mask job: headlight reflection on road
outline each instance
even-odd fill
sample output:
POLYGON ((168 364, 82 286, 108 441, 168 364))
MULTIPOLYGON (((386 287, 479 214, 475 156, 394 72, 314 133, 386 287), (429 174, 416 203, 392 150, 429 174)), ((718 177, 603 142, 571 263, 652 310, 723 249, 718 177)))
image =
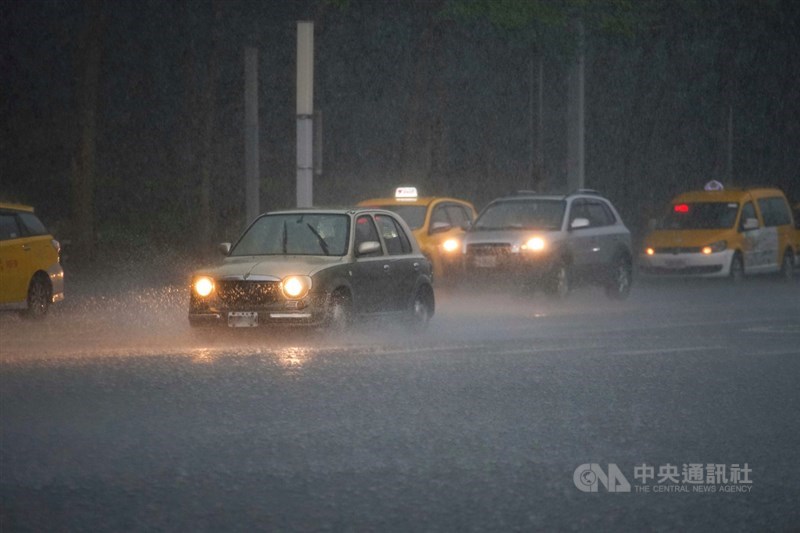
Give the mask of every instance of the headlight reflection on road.
POLYGON ((277 363, 284 369, 295 371, 302 369, 304 365, 310 361, 312 357, 312 351, 308 347, 294 346, 288 346, 277 350, 276 349, 277 363))

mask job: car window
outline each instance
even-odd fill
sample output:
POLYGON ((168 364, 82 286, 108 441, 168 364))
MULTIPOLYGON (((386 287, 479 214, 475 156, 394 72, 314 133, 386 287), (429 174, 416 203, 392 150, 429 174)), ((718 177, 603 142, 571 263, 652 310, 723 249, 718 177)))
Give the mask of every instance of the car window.
POLYGON ((20 230, 16 218, 14 214, 1 213, 0 216, 0 240, 8 240, 20 238, 21 236, 20 230))
POLYGON ((747 219, 757 219, 754 205, 752 202, 748 202, 743 206, 740 221, 740 227, 743 228, 745 223, 747 219))
POLYGON ((411 253, 411 247, 407 237, 400 226, 395 220, 388 216, 377 215, 376 217, 387 251, 389 255, 399 255, 411 253))
POLYGON ((566 203, 562 200, 538 199, 527 199, 525 200, 507 200, 494 202, 485 208, 477 219, 473 227, 475 231, 518 229, 560 229, 562 222, 566 203))
POLYGON ((451 226, 451 223, 444 205, 437 205, 434 209, 431 215, 430 226, 431 228, 436 223, 443 223, 451 226))
POLYGON ((580 218, 585 218, 591 222, 588 211, 586 201, 578 199, 572 202, 570 210, 569 225, 573 223, 575 219, 580 218))
POLYGON ((669 210, 662 223, 661 229, 687 230, 696 229, 726 229, 734 226, 739 208, 739 204, 735 202, 692 202, 690 203, 677 203, 670 206, 669 210))
POLYGON ((771 227, 791 224, 791 217, 785 201, 779 197, 773 197, 769 198, 762 198, 757 200, 765 227, 771 227))
POLYGON ((453 226, 458 227, 462 226, 466 222, 471 221, 471 217, 467 210, 462 206, 454 204, 448 204, 445 209, 453 226))
POLYGON ((19 213, 19 217, 24 228, 26 235, 33 236, 48 235, 48 231, 42 222, 34 215, 30 213, 19 213))
POLYGON ((424 205, 403 205, 393 204, 391 205, 385 205, 371 206, 391 211, 399 215, 413 231, 423 226, 428 207, 424 205))
MULTIPOLYGON (((365 242, 380 242, 379 236, 371 216, 366 215, 362 215, 357 218, 356 226, 355 245, 357 251, 359 245, 365 242)), ((371 256, 384 255, 381 250, 366 255, 371 256)))
POLYGON ((586 209, 586 214, 587 214, 592 227, 612 225, 615 221, 615 220, 613 215, 605 204, 601 202, 588 201, 585 203, 586 209))
POLYGON ((265 215, 256 220, 243 235, 231 251, 231 256, 263 255, 331 255, 342 256, 346 254, 349 225, 349 217, 345 215, 312 213, 294 213, 288 214, 265 215))

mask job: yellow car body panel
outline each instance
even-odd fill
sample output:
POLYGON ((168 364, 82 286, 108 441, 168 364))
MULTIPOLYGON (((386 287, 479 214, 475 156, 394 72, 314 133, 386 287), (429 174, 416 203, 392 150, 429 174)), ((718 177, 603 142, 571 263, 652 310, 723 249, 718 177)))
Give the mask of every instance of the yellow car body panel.
POLYGON ((465 210, 470 222, 474 221, 476 216, 476 210, 470 202, 459 199, 447 197, 418 197, 413 199, 405 198, 377 198, 361 201, 357 205, 361 206, 378 207, 390 210, 399 206, 416 206, 426 210, 421 225, 413 224, 411 220, 406 220, 423 253, 432 262, 434 275, 446 278, 457 275, 463 265, 462 250, 462 239, 465 231, 460 225, 452 224, 447 227, 443 226, 435 227, 438 207, 459 206, 465 210))
POLYGON ((670 209, 678 212, 679 206, 685 206, 686 211, 694 209, 693 204, 727 204, 735 214, 729 226, 712 229, 658 229, 649 233, 644 240, 640 261, 643 273, 695 275, 707 277, 722 277, 730 275, 733 262, 740 257, 745 273, 763 273, 780 271, 785 256, 789 256, 793 264, 797 263, 798 246, 796 233, 785 196, 780 190, 768 188, 717 190, 713 191, 693 191, 680 194, 670 202, 670 209), (770 222, 770 217, 764 211, 767 207, 764 201, 779 206, 783 218, 781 223, 770 222), (748 218, 754 219, 749 227, 745 227, 748 218), (752 206, 752 211, 745 211, 745 206, 752 206))
POLYGON ((34 208, 25 205, 5 203, 0 203, 0 213, 4 218, 3 232, 0 236, 0 309, 16 309, 23 310, 28 308, 28 294, 35 275, 46 276, 49 281, 48 290, 50 304, 64 299, 63 281, 63 270, 60 264, 58 244, 49 233, 32 235, 27 233, 18 220, 12 221, 13 217, 26 214, 34 216, 34 208))

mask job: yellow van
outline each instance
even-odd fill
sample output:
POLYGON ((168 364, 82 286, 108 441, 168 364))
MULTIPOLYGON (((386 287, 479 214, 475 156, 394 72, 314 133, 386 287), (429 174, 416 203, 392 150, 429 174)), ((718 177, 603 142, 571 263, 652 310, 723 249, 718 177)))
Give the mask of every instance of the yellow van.
POLYGON ((417 241, 423 254, 432 262, 434 277, 445 280, 451 279, 459 274, 463 268, 462 247, 462 238, 466 227, 474 221, 476 213, 473 205, 469 201, 445 197, 419 197, 416 187, 397 187, 394 198, 378 198, 365 200, 358 203, 359 206, 377 207, 395 212, 405 220, 417 241))
POLYGON ((43 224, 35 215, 32 207, 18 204, 0 203, 0 310, 19 310, 26 316, 37 318, 46 314, 50 305, 64 299, 64 274, 60 262, 60 245, 49 233, 43 224))
POLYGON ((705 190, 683 193, 673 199, 667 212, 657 228, 646 236, 640 258, 640 273, 647 275, 668 275, 712 277, 728 277, 738 282, 746 275, 764 273, 781 272, 788 280, 792 280, 799 253, 792 213, 785 195, 780 190, 771 188, 725 189, 717 182, 710 182, 705 190))

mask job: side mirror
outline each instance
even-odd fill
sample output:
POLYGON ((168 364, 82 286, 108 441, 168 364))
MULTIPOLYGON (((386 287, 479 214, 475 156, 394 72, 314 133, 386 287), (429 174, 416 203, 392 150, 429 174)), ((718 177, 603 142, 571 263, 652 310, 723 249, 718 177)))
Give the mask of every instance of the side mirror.
POLYGON ((570 225, 570 229, 578 229, 585 228, 590 226, 590 221, 586 218, 577 217, 573 220, 570 225))
POLYGON ((758 229, 759 225, 758 220, 755 218, 746 218, 741 227, 743 231, 758 229))
POLYGON ((469 231, 471 228, 473 224, 472 221, 468 220, 462 222, 460 226, 461 229, 465 231, 469 231))
POLYGON ((227 256, 230 254, 231 247, 231 243, 229 242, 223 242, 218 245, 218 250, 222 255, 227 256))
POLYGON ((357 256, 361 256, 373 254, 381 250, 381 246, 379 242, 375 241, 366 241, 359 244, 357 248, 357 256))
POLYGON ((452 228, 452 225, 446 222, 434 222, 431 226, 429 233, 432 234, 448 231, 452 228))

